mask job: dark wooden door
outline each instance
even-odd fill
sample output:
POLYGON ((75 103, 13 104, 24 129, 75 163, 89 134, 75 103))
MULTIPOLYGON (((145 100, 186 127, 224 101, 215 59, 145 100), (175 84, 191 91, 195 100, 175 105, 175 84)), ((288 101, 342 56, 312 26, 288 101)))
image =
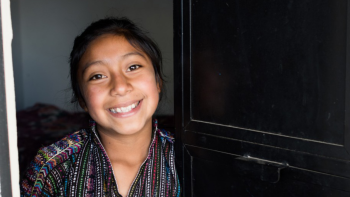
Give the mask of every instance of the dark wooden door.
POLYGON ((350 196, 350 99, 349 2, 345 0, 306 0, 300 1, 282 0, 174 0, 175 106, 178 168, 186 197, 195 196, 296 196, 350 196))

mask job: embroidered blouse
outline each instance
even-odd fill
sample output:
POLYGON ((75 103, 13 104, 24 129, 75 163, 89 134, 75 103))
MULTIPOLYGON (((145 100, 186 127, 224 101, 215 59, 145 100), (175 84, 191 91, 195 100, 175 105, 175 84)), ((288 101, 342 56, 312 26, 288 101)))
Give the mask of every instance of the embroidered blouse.
MULTIPOLYGON (((113 174, 112 166, 105 150, 96 132, 95 122, 91 121, 91 128, 86 130, 84 129, 76 132, 49 146, 41 148, 27 170, 25 177, 21 182, 21 196, 82 196, 84 197, 101 196, 122 197, 118 192, 118 187, 113 174)), ((148 156, 141 166, 129 190, 128 197, 134 197, 145 196, 149 197, 158 196, 180 196, 180 185, 178 176, 175 168, 174 147, 174 139, 171 134, 163 130, 157 129, 157 123, 155 120, 155 132, 149 148, 148 156)))

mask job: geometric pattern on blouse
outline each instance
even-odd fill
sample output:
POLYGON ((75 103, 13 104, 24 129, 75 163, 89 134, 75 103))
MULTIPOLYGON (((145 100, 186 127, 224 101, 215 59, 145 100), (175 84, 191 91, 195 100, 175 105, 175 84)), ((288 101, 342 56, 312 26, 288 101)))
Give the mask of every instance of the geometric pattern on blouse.
MULTIPOLYGON (((106 152, 96 132, 95 121, 90 121, 90 129, 83 129, 74 133, 51 145, 40 149, 34 159, 30 164, 27 170, 24 178, 21 182, 21 196, 31 196, 36 197, 43 196, 47 197, 56 196, 65 196, 98 197, 102 196, 121 197, 118 191, 111 164, 106 152)), ((132 197, 146 196, 151 197, 155 196, 174 197, 180 196, 181 192, 180 182, 175 167, 174 137, 167 131, 158 129, 156 119, 154 125, 155 129, 149 149, 148 156, 141 166, 137 175, 131 186, 127 196, 132 197)))

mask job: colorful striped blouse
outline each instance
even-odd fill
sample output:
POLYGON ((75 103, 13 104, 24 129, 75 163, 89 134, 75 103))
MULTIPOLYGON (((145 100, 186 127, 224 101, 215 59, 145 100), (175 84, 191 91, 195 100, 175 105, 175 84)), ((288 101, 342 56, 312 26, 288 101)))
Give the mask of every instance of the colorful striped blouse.
MULTIPOLYGON (((41 148, 27 170, 25 177, 21 182, 21 196, 76 196, 89 197, 112 196, 121 197, 118 191, 111 164, 106 152, 96 132, 95 123, 91 120, 91 129, 84 129, 76 132, 49 146, 41 148)), ((178 176, 175 168, 174 147, 174 139, 171 134, 163 130, 157 129, 157 123, 155 120, 155 132, 149 148, 148 156, 140 168, 138 173, 133 182, 127 196, 131 197, 148 196, 146 197, 161 196, 167 197, 174 196, 180 196, 181 190, 178 176)))

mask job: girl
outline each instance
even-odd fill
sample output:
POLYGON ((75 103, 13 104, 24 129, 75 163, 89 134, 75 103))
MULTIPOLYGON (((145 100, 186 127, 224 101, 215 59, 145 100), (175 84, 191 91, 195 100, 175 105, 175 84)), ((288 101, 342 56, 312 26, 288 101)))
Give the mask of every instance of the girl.
POLYGON ((161 54, 156 44, 128 19, 124 18, 106 18, 93 23, 80 35, 75 39, 73 49, 70 55, 70 73, 73 92, 73 100, 79 104, 92 117, 91 128, 78 131, 47 147, 41 148, 29 167, 25 177, 21 183, 21 196, 148 196, 180 196, 180 190, 179 179, 175 168, 174 151, 174 138, 167 132, 157 128, 157 121, 152 122, 152 117, 157 107, 159 100, 159 96, 162 91, 163 79, 161 72, 161 54))

